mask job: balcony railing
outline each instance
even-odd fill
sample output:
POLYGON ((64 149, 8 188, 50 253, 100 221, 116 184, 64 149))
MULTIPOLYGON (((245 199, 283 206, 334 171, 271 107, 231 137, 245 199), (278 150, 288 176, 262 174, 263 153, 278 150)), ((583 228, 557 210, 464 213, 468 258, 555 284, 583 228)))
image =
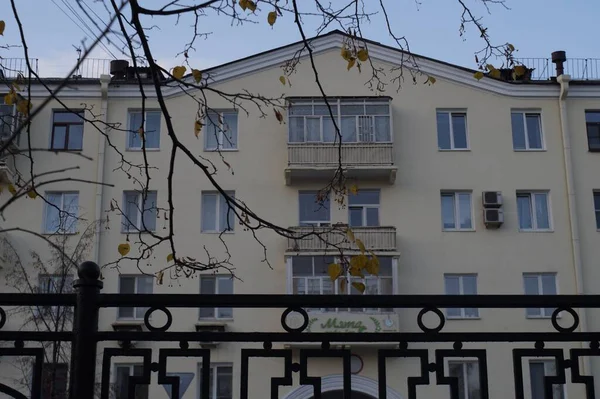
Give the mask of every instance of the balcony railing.
MULTIPOLYGON (((573 80, 600 80, 600 59, 596 58, 568 58, 564 65, 564 73, 570 75, 573 80)), ((550 58, 519 58, 515 61, 533 70, 531 80, 547 80, 556 75, 555 67, 550 58)))
MULTIPOLYGON (((327 227, 299 226, 289 228, 301 236, 307 236, 299 239, 288 238, 288 251, 295 252, 314 252, 335 251, 340 249, 351 250, 358 250, 355 246, 348 241, 347 236, 347 225, 335 225, 327 227)), ((362 241, 368 250, 377 251, 396 251, 396 227, 382 226, 384 227, 352 227, 353 235, 362 241)))
POLYGON ((394 162, 394 145, 390 142, 379 143, 375 142, 366 143, 358 142, 339 145, 335 143, 288 143, 288 168, 286 172, 286 182, 291 185, 292 180, 312 180, 331 177, 331 171, 336 170, 339 165, 340 161, 350 177, 387 180, 391 183, 395 181, 396 169, 394 162))

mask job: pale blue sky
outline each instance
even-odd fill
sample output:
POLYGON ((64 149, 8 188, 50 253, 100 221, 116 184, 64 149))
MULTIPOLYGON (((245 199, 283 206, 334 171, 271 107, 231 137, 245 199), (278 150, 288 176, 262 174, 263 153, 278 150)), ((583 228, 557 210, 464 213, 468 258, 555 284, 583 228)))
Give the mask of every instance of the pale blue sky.
MULTIPOLYGON (((553 50, 567 50, 567 57, 583 57, 600 58, 600 0, 505 0, 509 10, 492 5, 491 16, 478 4, 478 0, 466 0, 483 19, 494 42, 511 42, 518 48, 517 57, 549 57, 553 50)), ((476 30, 471 27, 463 39, 458 32, 461 9, 456 0, 419 0, 421 4, 417 6, 415 0, 385 0, 396 32, 407 36, 413 52, 448 62, 475 68, 473 53, 483 45, 476 30)), ((26 31, 31 56, 40 59, 40 73, 45 76, 64 74, 77 58, 72 45, 79 45, 85 34, 59 8, 67 12, 72 19, 77 20, 68 10, 69 5, 83 15, 73 0, 18 0, 18 4, 26 31)), ((247 23, 242 26, 232 26, 228 17, 200 18, 202 30, 214 32, 207 40, 199 39, 196 53, 189 54, 195 67, 206 68, 300 40, 300 36, 289 14, 279 19, 272 29, 266 22, 266 13, 271 10, 264 10, 257 16, 258 24, 247 23)), ((155 19, 147 23, 160 26, 149 33, 155 56, 164 66, 171 67, 182 62, 175 57, 191 35, 190 20, 182 20, 176 27, 174 18, 155 19)), ((363 25, 363 33, 368 39, 394 45, 384 28, 381 16, 374 16, 371 23, 363 25)), ((7 25, 4 37, 0 43, 18 44, 18 35, 11 13, 5 17, 7 25)), ((98 14, 105 16, 107 12, 97 3, 87 0, 98 14)), ((18 49, 0 53, 4 57, 19 57, 22 53, 18 49)), ((113 58, 99 47, 92 55, 98 58, 113 58)), ((314 21, 305 20, 307 35, 314 35, 314 21)), ((165 2, 160 0, 146 0, 141 3, 148 7, 165 2)), ((107 45, 111 52, 117 56, 120 52, 113 46, 107 45)), ((366 4, 376 6, 379 0, 365 0, 366 4)), ((309 4, 309 0, 300 0, 298 4, 309 4)), ((5 16, 10 7, 3 7, 5 16)), ((96 29, 90 22, 86 21, 91 28, 96 29)))

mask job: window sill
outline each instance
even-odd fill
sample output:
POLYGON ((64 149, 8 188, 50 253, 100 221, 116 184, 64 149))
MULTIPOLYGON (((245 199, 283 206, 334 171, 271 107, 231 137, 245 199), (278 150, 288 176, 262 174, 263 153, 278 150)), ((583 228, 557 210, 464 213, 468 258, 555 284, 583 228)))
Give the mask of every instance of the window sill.
POLYGON ((476 232, 476 229, 472 228, 473 229, 468 229, 464 228, 466 229, 442 229, 442 232, 466 232, 464 233, 476 232))
MULTIPOLYGON (((127 148, 126 151, 129 152, 143 152, 143 149, 141 148, 127 148)), ((146 148, 145 151, 148 152, 156 152, 160 151, 160 148, 146 148)))
POLYGON ((438 148, 438 151, 441 152, 469 152, 472 151, 468 148, 464 149, 444 149, 438 148))
POLYGON ((547 149, 543 148, 541 149, 513 149, 515 153, 516 152, 547 152, 547 149))
POLYGON ((449 320, 461 320, 459 321, 468 320, 481 320, 481 316, 473 317, 452 316, 446 316, 446 319, 449 320))
POLYGON ((112 324, 115 325, 144 325, 145 323, 143 318, 137 318, 117 317, 117 320, 112 324))
MULTIPOLYGON (((550 316, 527 316, 526 314, 526 319, 534 320, 541 319, 545 320, 553 318, 550 316)), ((561 317, 556 317, 559 318, 561 317)))
POLYGON ((81 234, 77 231, 75 232, 42 232, 41 234, 45 236, 54 236, 58 235, 63 236, 73 236, 81 234))
POLYGON ((522 233, 552 233, 555 231, 552 229, 519 229, 518 231, 522 233))
POLYGON ((197 321, 195 325, 203 327, 208 326, 225 326, 229 323, 231 323, 235 320, 232 318, 202 318, 197 321))
POLYGON ((230 235, 235 233, 235 231, 222 231, 224 232, 216 231, 201 231, 202 234, 225 234, 230 235))
POLYGON ((206 149, 205 147, 204 152, 217 152, 215 153, 222 152, 239 152, 239 150, 238 148, 226 149, 206 149))
POLYGON ((58 149, 50 148, 49 151, 58 153, 59 152, 79 153, 83 152, 83 149, 58 149))
POLYGON ((151 234, 157 232, 154 230, 146 230, 142 231, 138 230, 131 231, 121 230, 121 234, 151 234))

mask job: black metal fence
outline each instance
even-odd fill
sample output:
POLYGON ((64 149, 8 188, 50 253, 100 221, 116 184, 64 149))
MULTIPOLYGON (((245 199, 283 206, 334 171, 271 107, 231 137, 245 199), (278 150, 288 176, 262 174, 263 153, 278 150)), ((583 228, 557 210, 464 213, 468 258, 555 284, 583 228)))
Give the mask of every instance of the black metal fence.
MULTIPOLYGON (((595 398, 593 377, 581 373, 583 358, 600 356, 600 333, 582 330, 579 314, 582 308, 600 308, 600 296, 528 296, 506 295, 455 296, 433 295, 342 296, 242 295, 132 294, 101 294, 102 284, 98 266, 88 261, 80 266, 79 279, 74 282, 76 294, 0 294, 0 355, 3 359, 18 356, 33 357, 31 398, 42 398, 42 373, 44 353, 38 342, 60 341, 71 342, 70 399, 109 398, 111 387, 111 363, 117 355, 143 357, 143 374, 129 377, 128 398, 135 398, 136 385, 151 383, 151 373, 158 373, 158 383, 172 386, 170 398, 180 398, 180 380, 167 374, 167 358, 196 357, 202 359, 202 364, 210 364, 211 348, 190 348, 190 342, 237 342, 263 346, 241 349, 239 398, 249 399, 249 358, 281 358, 286 366, 281 376, 272 376, 270 385, 271 399, 280 397, 279 387, 291 386, 293 373, 299 373, 299 384, 313 386, 315 399, 321 399, 321 378, 308 375, 308 359, 325 357, 340 358, 343 365, 343 384, 338 397, 351 398, 351 353, 343 343, 386 343, 394 345, 377 349, 378 398, 387 399, 386 386, 391 377, 385 360, 395 358, 408 358, 420 361, 421 376, 392 376, 407 380, 407 396, 412 399, 417 397, 417 386, 432 384, 447 385, 452 399, 462 398, 458 378, 446 375, 444 363, 447 358, 474 358, 478 360, 479 398, 489 399, 487 345, 498 343, 518 343, 519 348, 512 348, 514 392, 506 393, 505 397, 525 398, 521 360, 527 357, 553 358, 556 365, 556 375, 544 377, 544 397, 558 399, 553 393, 553 386, 570 383, 580 384, 587 399, 595 398), (171 331, 173 316, 171 310, 177 308, 217 307, 281 309, 281 330, 268 332, 236 331, 171 331), (323 308, 324 301, 330 308, 393 308, 399 311, 410 309, 415 310, 417 330, 404 332, 310 332, 311 313, 307 308, 323 308), (446 332, 446 318, 443 308, 475 308, 485 309, 554 308, 544 331, 513 331, 508 327, 493 331, 446 332), (66 306, 75 308, 74 323, 69 331, 43 331, 5 330, 9 318, 7 309, 20 306, 66 306), (98 331, 98 317, 100 308, 146 307, 144 328, 137 331, 98 331), (175 342, 179 347, 159 348, 140 348, 130 345, 134 342, 175 342), (317 343, 317 347, 294 349, 283 347, 282 343, 317 343), (155 325, 157 319, 150 316, 162 311, 162 325, 155 325), (97 347, 104 346, 101 362, 97 362, 97 347), (294 313, 298 323, 290 324, 288 317, 294 313), (478 345, 482 348, 463 348, 467 344, 478 345)), ((200 377, 200 399, 211 399, 209 367, 203 367, 200 377)), ((26 398, 14 388, 0 383, 0 392, 15 398, 26 398)))

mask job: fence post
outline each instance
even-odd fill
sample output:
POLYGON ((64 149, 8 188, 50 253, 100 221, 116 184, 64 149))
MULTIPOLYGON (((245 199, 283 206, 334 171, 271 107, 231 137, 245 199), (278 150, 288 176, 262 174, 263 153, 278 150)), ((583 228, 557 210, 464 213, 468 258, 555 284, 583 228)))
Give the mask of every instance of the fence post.
POLYGON ((95 376, 97 344, 96 335, 98 328, 98 312, 97 299, 103 284, 99 279, 100 275, 100 268, 95 262, 87 261, 78 266, 78 279, 73 283, 77 296, 73 326, 73 338, 71 352, 70 391, 70 399, 93 399, 95 388, 95 376))

